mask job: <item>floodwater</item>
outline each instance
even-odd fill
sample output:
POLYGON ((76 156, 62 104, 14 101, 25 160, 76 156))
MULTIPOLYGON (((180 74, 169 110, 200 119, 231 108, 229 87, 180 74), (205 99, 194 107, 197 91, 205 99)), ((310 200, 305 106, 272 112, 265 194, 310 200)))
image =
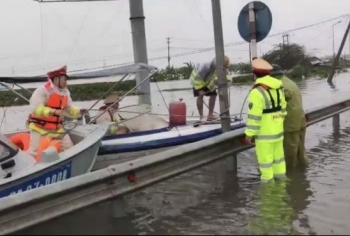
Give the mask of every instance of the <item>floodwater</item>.
MULTIPOLYGON (((199 234, 231 235, 248 234, 277 234, 281 235, 292 234, 348 234, 350 230, 349 220, 350 216, 350 154, 350 125, 349 112, 341 114, 341 129, 333 132, 331 118, 308 128, 307 135, 307 148, 311 163, 308 169, 290 174, 290 182, 277 182, 272 185, 260 185, 257 173, 254 150, 249 150, 239 155, 238 174, 225 172, 225 162, 221 161, 190 172, 125 197, 127 217, 116 219, 111 216, 111 203, 103 203, 25 230, 20 234, 95 234, 122 235, 199 234)), ((312 79, 300 82, 305 108, 309 109, 328 104, 350 97, 349 74, 340 74, 335 81, 335 87, 330 87, 325 80, 312 79)), ((235 113, 239 113, 243 101, 249 89, 249 86, 236 86, 231 89, 231 110, 235 113)), ((3 128, 19 128, 21 121, 15 117, 24 117, 27 108, 12 107, 7 110, 8 120, 3 128)), ((162 93, 167 101, 181 97, 187 102, 189 115, 195 110, 191 90, 162 93)), ((165 105, 161 104, 162 98, 157 90, 157 86, 153 84, 153 100, 155 111, 164 113, 165 105)), ((179 81, 158 84, 161 89, 188 87, 187 83, 179 81)), ((136 97, 129 97, 124 102, 130 104, 136 101, 136 97)), ((87 106, 94 102, 78 103, 87 106)))

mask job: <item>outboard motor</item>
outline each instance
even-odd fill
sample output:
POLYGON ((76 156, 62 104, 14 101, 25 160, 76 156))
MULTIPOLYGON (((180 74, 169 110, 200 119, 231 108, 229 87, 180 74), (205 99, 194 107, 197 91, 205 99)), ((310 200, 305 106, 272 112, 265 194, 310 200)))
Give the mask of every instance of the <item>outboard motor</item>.
POLYGON ((75 128, 76 126, 81 125, 87 125, 91 121, 90 114, 87 112, 82 116, 77 119, 75 119, 65 116, 63 121, 63 125, 65 130, 70 130, 75 128))
POLYGON ((85 114, 78 119, 78 124, 81 125, 86 125, 90 123, 91 119, 89 112, 86 112, 85 114))

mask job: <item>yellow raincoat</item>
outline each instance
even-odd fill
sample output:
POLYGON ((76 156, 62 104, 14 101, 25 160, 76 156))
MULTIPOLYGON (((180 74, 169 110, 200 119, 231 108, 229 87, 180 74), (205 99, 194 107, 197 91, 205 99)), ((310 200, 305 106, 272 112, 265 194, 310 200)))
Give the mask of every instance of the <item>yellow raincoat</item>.
POLYGON ((285 177, 286 170, 286 166, 284 158, 283 141, 283 125, 284 117, 286 114, 286 103, 281 81, 270 76, 265 76, 256 80, 254 88, 250 91, 248 99, 249 101, 249 107, 247 125, 245 131, 245 136, 256 139, 255 140, 256 153, 262 182, 267 182, 275 178, 281 178, 285 177))

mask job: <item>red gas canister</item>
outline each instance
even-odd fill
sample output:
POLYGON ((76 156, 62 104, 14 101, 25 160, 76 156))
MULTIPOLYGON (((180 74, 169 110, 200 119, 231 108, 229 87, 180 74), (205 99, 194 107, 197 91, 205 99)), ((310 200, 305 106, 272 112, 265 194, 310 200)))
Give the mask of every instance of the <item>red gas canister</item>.
POLYGON ((186 103, 181 101, 183 100, 182 98, 178 100, 180 101, 173 101, 169 103, 169 125, 172 126, 186 125, 186 103))

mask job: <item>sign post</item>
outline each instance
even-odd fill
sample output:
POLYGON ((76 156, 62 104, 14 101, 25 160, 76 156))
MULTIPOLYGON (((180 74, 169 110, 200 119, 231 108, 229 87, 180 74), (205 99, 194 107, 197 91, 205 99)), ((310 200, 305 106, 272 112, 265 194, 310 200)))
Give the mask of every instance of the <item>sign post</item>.
POLYGON ((266 38, 270 31, 272 26, 272 15, 270 10, 267 5, 259 1, 254 1, 245 5, 242 9, 239 15, 238 20, 238 29, 241 37, 246 41, 250 43, 251 59, 258 56, 257 53, 257 43, 261 41, 266 38))
POLYGON ((251 59, 257 57, 257 48, 256 31, 256 21, 254 9, 254 2, 250 2, 249 5, 249 19, 250 33, 251 31, 250 38, 250 43, 251 59))

